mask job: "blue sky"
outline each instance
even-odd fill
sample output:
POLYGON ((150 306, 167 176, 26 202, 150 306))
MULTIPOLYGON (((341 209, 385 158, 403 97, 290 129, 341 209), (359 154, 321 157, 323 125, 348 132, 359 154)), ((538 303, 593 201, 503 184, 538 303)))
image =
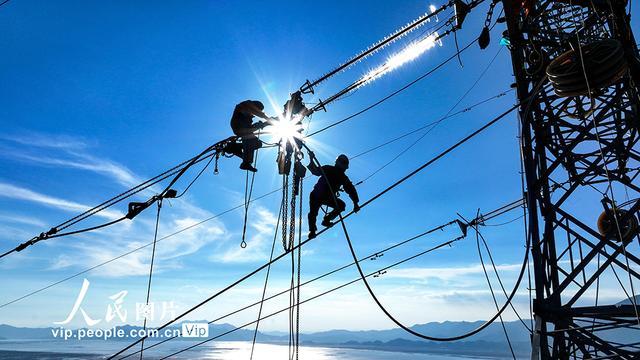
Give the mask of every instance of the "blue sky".
MULTIPOLYGON (((6 249, 170 167, 231 134, 228 123, 234 104, 246 99, 272 100, 277 108, 266 108, 268 114, 276 114, 291 92, 423 13, 430 3, 422 1, 384 2, 329 2, 321 6, 310 2, 281 2, 192 1, 88 2, 15 0, 0 8, 0 122, 0 247, 6 249)), ((369 253, 455 218, 457 212, 471 219, 478 208, 487 212, 521 196, 516 117, 511 116, 350 219, 348 225, 359 255, 369 253)), ((278 193, 251 205, 248 247, 239 248, 243 212, 235 211, 159 243, 151 297, 154 302, 173 301, 179 313, 267 260, 279 201, 278 193)), ((474 47, 462 56, 463 68, 454 61, 410 89, 361 116, 317 136, 310 141, 323 163, 331 163, 338 153, 355 154, 444 115, 500 50, 494 63, 458 109, 509 89, 512 79, 508 51, 499 49, 500 24, 487 51, 474 47)), ((485 319, 494 308, 479 264, 473 236, 453 246, 410 262, 372 281, 381 298, 398 317, 411 324, 433 321, 485 319)), ((152 240, 155 212, 151 208, 134 220, 96 233, 47 241, 0 261, 3 287, 0 298, 3 303, 152 240)), ((85 277, 91 284, 83 307, 94 319, 103 317, 111 295, 126 289, 125 304, 130 313, 145 297, 150 247, 9 306, 0 309, 0 322, 21 326, 49 326, 67 316, 85 277)), ((238 169, 239 159, 221 159, 219 176, 207 171, 182 199, 165 203, 161 216, 160 237, 242 203, 245 174, 238 169)), ((405 155, 357 188, 365 200, 515 103, 513 93, 443 122, 405 155)), ((379 313, 362 285, 357 284, 302 307, 302 330, 389 328, 392 324, 379 313)), ((313 116, 310 127, 312 131, 365 107, 428 70, 456 51, 452 38, 445 39, 442 45, 313 116)), ((487 227, 484 231, 508 288, 512 285, 524 252, 523 225, 518 221, 501 227, 487 227)), ((336 227, 305 247, 302 274, 307 279, 352 261, 341 231, 336 227)), ((194 319, 210 319, 260 298, 264 272, 193 314, 194 319)), ((325 98, 374 67, 407 42, 410 37, 319 86, 309 102, 325 98)), ((348 173, 354 181, 364 178, 413 141, 415 135, 354 160, 348 173)), ((362 265, 370 271, 459 235, 454 227, 362 265)), ((279 187, 274 149, 261 150, 254 194, 260 195, 279 187)), ((353 268, 302 289, 304 298, 358 276, 353 268)), ((468 20, 458 39, 462 45, 479 34, 486 7, 482 6, 468 20)), ((288 286, 288 264, 282 261, 272 271, 269 294, 288 286)), ((288 325, 285 313, 262 324, 267 330, 285 330, 288 325)), ((126 211, 125 203, 91 220, 98 224, 126 211)), ((528 297, 524 286, 515 302, 528 318, 528 297)), ((619 288, 602 289, 601 296, 613 302, 621 298, 619 288)), ((237 325, 256 317, 253 310, 226 320, 237 325)), ((288 303, 285 297, 266 305, 267 313, 288 303)), ((493 221, 500 224, 521 215, 516 211, 493 221)), ((176 188, 180 191, 195 174, 192 170, 176 188)), ((588 206, 581 209, 588 218, 598 217, 588 206)), ((156 188, 136 199, 146 200, 156 188)), ((84 325, 79 316, 72 325, 84 325)))

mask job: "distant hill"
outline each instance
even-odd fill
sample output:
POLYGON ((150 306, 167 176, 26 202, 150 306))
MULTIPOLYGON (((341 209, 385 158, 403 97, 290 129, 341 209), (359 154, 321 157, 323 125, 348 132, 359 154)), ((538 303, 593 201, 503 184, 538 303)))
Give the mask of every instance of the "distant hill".
POLYGON ((615 304, 616 305, 633 305, 632 299, 633 299, 635 300, 635 304, 638 305, 640 304, 640 295, 636 295, 635 298, 629 298, 621 301, 615 304))
MULTIPOLYGON (((510 352, 501 324, 497 322, 490 325, 481 332, 461 341, 447 343, 424 341, 398 328, 383 330, 354 331, 346 330, 334 330, 311 333, 304 333, 300 335, 302 345, 406 352, 491 356, 510 356, 510 352)), ((416 331, 438 337, 451 337, 471 331, 484 323, 483 321, 467 322, 445 321, 414 325, 410 328, 416 331)), ((0 339, 13 340, 36 339, 53 339, 51 331, 56 328, 21 328, 8 325, 0 325, 0 339)), ((518 357, 525 356, 530 352, 530 336, 528 330, 518 320, 504 323, 515 352, 518 357)), ((288 333, 276 332, 263 333, 259 331, 257 340, 265 343, 288 344, 288 333)), ((247 328, 235 331, 221 338, 220 341, 252 341, 253 329, 247 328)), ((636 334, 626 329, 616 329, 602 335, 607 338, 623 342, 631 342, 636 334)), ((225 324, 209 324, 209 335, 212 337, 232 330, 236 326, 225 324)), ((119 327, 127 331, 141 328, 137 326, 126 325, 119 327)), ((529 320, 525 320, 526 325, 530 326, 529 320)), ((179 328, 181 324, 173 326, 179 328)), ((132 339, 123 339, 124 342, 132 339)))
MULTIPOLYGON (((335 330, 305 334, 301 334, 301 344, 308 346, 322 346, 340 348, 367 349, 406 352, 434 353, 468 355, 505 356, 509 355, 509 350, 504 338, 500 324, 492 324, 480 335, 476 335, 465 341, 446 344, 422 341, 400 329, 361 331, 335 330)), ((483 322, 445 322, 417 325, 413 327, 416 331, 424 331, 435 336, 450 336, 462 333, 475 328, 483 322)), ((55 340, 52 335, 52 330, 57 328, 21 328, 8 325, 0 325, 0 337, 9 340, 44 339, 55 340)), ((530 347, 527 332, 518 321, 505 323, 511 337, 516 353, 521 355, 528 354, 530 347)), ((266 343, 287 344, 289 339, 288 333, 276 332, 266 333, 258 332, 258 341, 266 343)), ((235 331, 219 339, 226 341, 251 341, 253 336, 253 330, 249 328, 235 331)), ((209 336, 215 336, 236 328, 232 324, 210 324, 209 329, 209 336)), ((128 332, 132 329, 141 329, 137 326, 126 325, 118 327, 128 332)), ((122 341, 131 341, 131 339, 122 339, 122 341)), ((175 327, 182 326, 178 323, 175 327)))

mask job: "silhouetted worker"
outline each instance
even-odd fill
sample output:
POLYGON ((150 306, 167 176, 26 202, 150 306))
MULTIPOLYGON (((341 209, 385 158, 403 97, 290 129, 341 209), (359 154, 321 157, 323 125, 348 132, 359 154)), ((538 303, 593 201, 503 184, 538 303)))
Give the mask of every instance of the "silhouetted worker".
POLYGON ((262 144, 255 134, 256 131, 263 128, 269 124, 266 122, 259 122, 253 123, 254 116, 267 120, 271 119, 263 112, 264 108, 262 102, 254 100, 246 100, 236 105, 230 123, 232 129, 235 135, 241 137, 243 150, 242 155, 243 160, 240 166, 240 169, 256 172, 258 170, 252 166, 255 151, 260 148, 262 144))
POLYGON ((317 230, 316 221, 319 209, 322 205, 326 205, 332 208, 330 212, 326 214, 322 222, 323 226, 328 227, 332 225, 331 221, 337 217, 341 212, 345 210, 345 202, 337 198, 339 191, 344 190, 349 196, 353 203, 353 208, 354 212, 358 212, 360 208, 358 203, 359 199, 356 188, 345 173, 349 166, 349 160, 347 156, 343 154, 339 155, 336 160, 334 166, 329 165, 325 165, 320 168, 314 163, 313 154, 311 154, 312 158, 308 167, 312 174, 320 177, 313 190, 310 195, 310 202, 308 218, 309 226, 309 238, 315 237, 317 230))

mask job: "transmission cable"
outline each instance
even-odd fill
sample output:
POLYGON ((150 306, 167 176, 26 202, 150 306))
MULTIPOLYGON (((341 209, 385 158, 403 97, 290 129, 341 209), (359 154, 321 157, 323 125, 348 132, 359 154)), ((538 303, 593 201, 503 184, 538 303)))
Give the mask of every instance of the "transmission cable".
MULTIPOLYGON (((144 321, 143 326, 143 331, 146 331, 147 321, 148 315, 148 308, 149 304, 151 287, 153 271, 155 256, 157 240, 158 230, 160 219, 160 214, 162 205, 162 201, 161 199, 157 201, 157 210, 155 226, 153 245, 150 264, 149 271, 148 284, 145 305, 144 321)), ((144 340, 141 344, 140 356, 140 360, 143 360, 144 340)))
MULTIPOLYGON (((381 257, 389 251, 419 239, 453 225, 457 224, 461 227, 461 231, 463 226, 459 220, 454 220, 447 223, 437 226, 380 250, 362 257, 357 261, 362 262, 367 259, 371 260, 375 260, 381 257)), ((484 227, 484 220, 488 218, 494 218, 505 214, 517 209, 519 204, 522 204, 522 199, 520 199, 480 216, 470 221, 469 224, 478 224, 484 227), (487 218, 487 214, 491 214, 487 218)), ((290 289, 286 289, 268 297, 263 300, 255 302, 216 318, 207 323, 212 324, 262 303, 270 300, 287 293, 290 289)), ((353 266, 356 263, 352 261, 350 263, 337 268, 302 283, 298 287, 305 286, 313 282, 317 281, 353 266)), ((177 335, 149 346, 148 345, 147 349, 154 347, 178 337, 177 335)), ((120 359, 122 360, 137 353, 132 353, 120 359)))
MULTIPOLYGON (((499 121, 518 107, 517 103, 506 111, 496 117, 480 128, 429 160, 416 169, 395 182, 384 189, 365 202, 360 207, 362 208, 370 204, 420 172, 424 169, 449 153, 479 134, 499 121)), ((159 326, 158 331, 163 329, 199 308, 213 299, 226 292, 267 267, 287 255, 286 252, 274 258, 271 262, 262 265, 209 297, 160 327, 159 326)), ((116 353, 108 359, 111 359, 139 343, 143 340, 139 339, 116 353)), ((294 250, 308 243, 311 239, 307 238, 306 240, 294 246, 289 250, 294 250)), ((343 219, 353 214, 353 210, 347 214, 340 217, 342 225, 344 223, 343 219)), ((317 233, 319 236, 330 228, 324 228, 317 233)), ((356 255, 354 261, 358 260, 356 255)), ((308 149, 305 144, 301 144, 308 149)), ((354 251, 351 255, 355 255, 354 251)), ((480 331, 481 329, 474 332, 473 333, 480 331)), ((496 316, 491 321, 495 320, 496 316)), ((514 296, 515 290, 512 294, 514 296)), ((147 338, 148 336, 142 337, 147 338)))
POLYGON ((384 38, 383 40, 378 42, 334 69, 330 71, 314 81, 307 81, 300 89, 301 93, 313 92, 313 87, 353 65, 370 55, 380 50, 425 24, 426 22, 430 21, 430 18, 436 16, 440 13, 453 5, 453 1, 449 1, 448 3, 443 5, 434 11, 423 15, 417 19, 384 38))
MULTIPOLYGON (((426 340, 435 341, 451 341, 460 340, 473 335, 481 331, 490 325, 494 320, 498 318, 514 297, 524 274, 528 257, 528 239, 527 242, 527 250, 523 264, 516 284, 512 292, 505 303, 495 315, 489 320, 474 330, 461 335, 450 337, 435 337, 422 334, 411 329, 395 318, 385 307, 379 300, 368 283, 360 265, 357 261, 358 258, 356 254, 345 224, 344 218, 354 212, 352 211, 345 216, 339 215, 340 223, 352 256, 356 262, 356 266, 370 295, 384 314, 398 326, 404 330, 416 336, 426 340)), ((385 189, 361 205, 361 208, 365 206, 400 184, 455 149, 487 128, 517 108, 520 104, 516 104, 511 108, 494 119, 470 135, 466 137, 422 165, 395 183, 385 189)), ((322 170, 322 166, 314 156, 310 156, 313 162, 315 160, 317 166, 322 170)), ((337 199, 334 191, 331 188, 330 191, 337 207, 337 199)), ((302 145, 311 153, 312 152, 305 143, 302 145)), ((324 178, 326 176, 323 171, 324 178)))
POLYGON ((358 182, 359 183, 365 182, 387 167, 398 159, 421 141, 426 136, 432 131, 443 121, 448 118, 455 109, 469 94, 477 85, 486 73, 491 67, 497 57, 501 52, 502 48, 499 49, 479 75, 474 82, 458 99, 454 105, 449 108, 449 110, 426 131, 410 144, 398 153, 390 160, 378 168, 368 176, 358 182))
MULTIPOLYGON (((261 317, 269 278, 271 267, 272 266, 268 266, 267 268, 261 299, 259 303, 259 307, 257 319, 255 323, 255 327, 252 340, 252 345, 251 347, 250 360, 254 359, 253 358, 254 350, 261 317)), ((275 226, 274 235, 269 259, 270 263, 273 259, 273 258, 278 232, 279 225, 282 214, 282 208, 280 208, 275 226)))
MULTIPOLYGON (((20 251, 26 247, 32 245, 41 240, 77 234, 112 225, 126 219, 126 216, 111 222, 73 232, 59 234, 55 234, 63 229, 75 224, 107 208, 112 206, 137 193, 173 175, 176 175, 165 191, 169 189, 190 167, 214 154, 205 155, 229 142, 235 141, 238 136, 233 136, 224 140, 218 142, 212 145, 196 156, 177 165, 173 168, 126 191, 52 228, 46 233, 42 233, 38 236, 22 244, 16 248, 0 255, 0 259, 16 251, 20 251)), ((386 96, 375 103, 343 119, 322 128, 308 135, 310 137, 347 121, 373 108, 405 90, 426 77, 430 75, 450 61, 454 59, 461 53, 471 47, 477 39, 475 39, 441 63, 416 79, 399 89, 386 96)))
MULTIPOLYGON (((0 305, 1 308, 36 294, 81 275, 108 264, 114 261, 150 246, 151 242, 126 252, 104 262, 98 264, 55 282, 0 305)), ((203 220, 195 224, 191 225, 159 239, 159 241, 172 237, 187 230, 194 228, 237 209, 244 207, 244 204, 240 204, 203 220)), ((356 158, 388 145, 428 126, 436 122, 437 120, 386 142, 366 150, 354 156, 356 158)), ((472 110, 476 107, 505 95, 509 90, 481 101, 450 115, 450 117, 472 110)), ((249 200, 252 202, 260 200, 279 191, 283 188, 280 187, 262 195, 255 199, 249 200)), ((180 165, 184 165, 191 160, 187 160, 180 165)), ((178 164, 174 169, 181 167, 178 164)), ((108 225, 103 225, 99 227, 104 227, 108 225)))
MULTIPOLYGON (((476 230, 476 236, 481 240, 488 255, 495 275, 501 288, 505 298, 508 297, 507 293, 498 271, 489 246, 485 238, 476 226, 475 232, 476 230)), ((511 308, 519 320, 529 333, 533 332, 532 328, 530 328, 522 318, 519 313, 511 302, 511 308)), ((480 253, 481 263, 484 269, 484 261, 480 253)), ((486 224, 482 225, 486 227, 486 224)))
MULTIPOLYGON (((386 271, 387 270, 395 267, 444 247, 450 246, 461 239, 460 237, 441 243, 428 249, 424 250, 379 269, 366 275, 366 277, 374 277, 386 271)), ((166 359, 204 344, 248 326, 255 324, 258 320, 251 321, 251 322, 238 326, 233 329, 229 330, 222 334, 207 339, 171 354, 160 359, 166 359)), ((352 280, 308 298, 299 303, 303 304, 341 289, 352 284, 362 281, 361 276, 352 280)), ((291 309, 292 305, 262 317, 260 321, 277 315, 291 309)), ((157 346, 171 339, 170 338, 151 345, 146 348, 147 349, 157 346)), ((127 358, 138 353, 138 351, 136 351, 118 359, 121 360, 127 358)))
MULTIPOLYGON (((383 249, 379 250, 359 259, 361 262, 368 259, 375 259, 387 252, 398 247, 402 246, 431 234, 453 224, 457 224, 455 220, 442 225, 435 227, 383 249)), ((219 321, 267 301, 282 295, 288 293, 290 289, 286 289, 263 299, 230 312, 222 316, 216 318, 208 322, 209 325, 219 321)), ((305 286, 313 282, 317 281, 353 266, 356 262, 352 262, 337 268, 302 283, 298 286, 305 286)), ((149 346, 146 349, 157 346, 179 336, 174 336, 149 346)), ((131 353, 119 359, 123 359, 137 353, 131 353)))
POLYGON ((0 255, 0 259, 14 252, 19 252, 32 245, 44 240, 88 232, 113 225, 127 219, 132 218, 126 215, 111 221, 97 225, 72 231, 61 233, 60 231, 65 229, 118 203, 148 188, 169 177, 174 176, 169 185, 162 191, 160 196, 166 195, 171 186, 192 166, 208 157, 214 155, 208 153, 228 142, 233 140, 237 137, 230 137, 230 138, 220 141, 212 145, 203 151, 198 155, 177 165, 170 169, 94 207, 66 221, 35 237, 0 255))
MULTIPOLYGON (((496 310, 497 311, 499 310, 499 306, 488 274, 485 266, 480 245, 479 235, 480 233, 476 224, 473 228, 476 233, 476 243, 479 259, 492 297, 496 310)), ((513 358, 515 360, 516 358, 511 341, 503 320, 502 315, 500 315, 499 318, 507 343, 513 358)), ((512 302, 509 302, 512 308, 513 308, 512 302)))

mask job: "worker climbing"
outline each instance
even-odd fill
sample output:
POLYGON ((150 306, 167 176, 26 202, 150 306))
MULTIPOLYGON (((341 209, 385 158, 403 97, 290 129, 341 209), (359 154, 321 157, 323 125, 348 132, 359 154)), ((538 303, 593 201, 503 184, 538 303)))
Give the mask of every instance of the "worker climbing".
POLYGON ((254 155, 256 150, 262 147, 262 143, 256 135, 258 131, 269 125, 269 121, 274 119, 263 113, 264 107, 262 102, 255 100, 246 100, 236 105, 230 123, 231 127, 235 135, 240 136, 242 143, 242 151, 241 156, 243 160, 239 169, 255 172, 258 170, 252 164, 254 159, 254 155), (267 120, 263 121, 253 122, 254 116, 267 120))
POLYGON ((333 209, 323 217, 322 225, 326 227, 332 226, 332 220, 336 218, 346 207, 345 201, 338 199, 339 193, 342 190, 348 194, 353 203, 353 211, 357 213, 360 210, 358 193, 355 187, 349 178, 345 173, 349 166, 349 160, 347 156, 342 154, 337 157, 334 165, 325 165, 320 167, 314 163, 315 155, 310 151, 310 164, 307 166, 312 174, 320 177, 313 190, 310 195, 310 201, 308 218, 309 226, 309 238, 314 238, 317 232, 316 219, 321 206, 326 205, 333 209))

